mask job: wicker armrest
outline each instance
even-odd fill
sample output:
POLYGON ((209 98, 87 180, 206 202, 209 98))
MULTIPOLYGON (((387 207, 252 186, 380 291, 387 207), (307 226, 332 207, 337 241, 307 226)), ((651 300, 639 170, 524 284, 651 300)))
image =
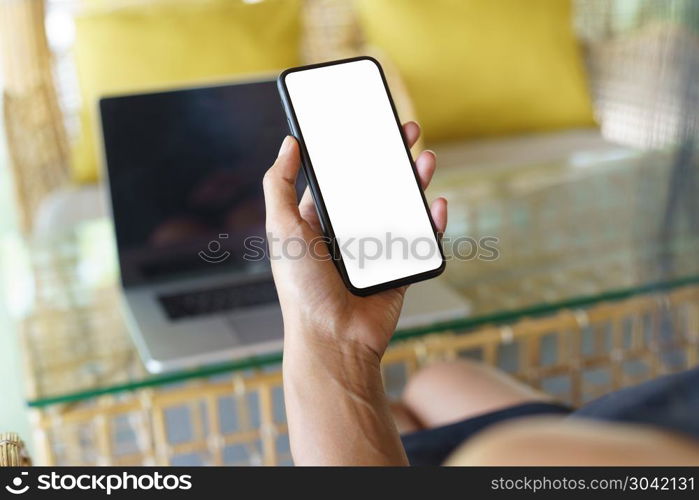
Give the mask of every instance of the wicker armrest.
POLYGON ((24 443, 16 433, 0 433, 0 467, 9 466, 30 466, 31 462, 24 443))

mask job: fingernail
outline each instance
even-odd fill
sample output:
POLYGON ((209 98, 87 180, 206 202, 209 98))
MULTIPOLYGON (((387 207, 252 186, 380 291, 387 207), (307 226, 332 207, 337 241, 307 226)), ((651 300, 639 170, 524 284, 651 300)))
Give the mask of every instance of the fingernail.
POLYGON ((287 153, 291 146, 292 142, 292 137, 288 135, 287 135, 283 141, 280 148, 278 155, 279 156, 281 156, 287 153))

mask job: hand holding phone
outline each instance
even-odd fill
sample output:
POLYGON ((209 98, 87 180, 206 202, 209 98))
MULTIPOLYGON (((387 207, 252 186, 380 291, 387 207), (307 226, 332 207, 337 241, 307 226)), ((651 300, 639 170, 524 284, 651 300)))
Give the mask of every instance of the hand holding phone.
MULTIPOLYGON (((337 350, 340 343, 350 350, 366 351, 369 355, 382 355, 395 329, 399 316, 406 287, 393 288, 367 297, 360 297, 351 293, 343 282, 322 239, 324 234, 308 187, 299 204, 295 183, 301 167, 300 149, 296 140, 289 135, 283 143, 278 159, 265 175, 264 186, 266 209, 266 226, 270 248, 272 270, 284 317, 285 335, 285 360, 295 358, 290 352, 299 352, 301 357, 306 356, 309 348, 337 350), (307 251, 296 253, 299 247, 305 247, 307 251)), ((432 152, 424 151, 417 157, 416 165, 421 185, 426 188, 436 168, 436 158, 432 152)), ((438 197, 431 205, 431 213, 438 231, 444 232, 447 221, 447 201, 438 197)), ((409 147, 418 140, 420 132, 417 124, 410 122, 402 126, 409 147)))
POLYGON ((436 276, 444 270, 445 262, 436 228, 430 214, 381 67, 374 59, 363 57, 286 70, 279 76, 278 85, 292 133, 298 140, 305 174, 318 212, 318 219, 332 249, 333 259, 346 286, 354 294, 364 296, 436 276))

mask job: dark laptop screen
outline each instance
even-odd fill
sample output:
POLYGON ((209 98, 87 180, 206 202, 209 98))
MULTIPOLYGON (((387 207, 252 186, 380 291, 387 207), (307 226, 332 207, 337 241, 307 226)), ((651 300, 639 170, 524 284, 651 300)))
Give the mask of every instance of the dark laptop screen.
POLYGON ((264 172, 273 163, 287 126, 274 81, 266 81, 102 99, 100 103, 105 150, 122 278, 125 285, 156 281, 183 275, 230 270, 268 272, 268 261, 243 258, 246 237, 264 237, 264 203, 261 183, 264 172))

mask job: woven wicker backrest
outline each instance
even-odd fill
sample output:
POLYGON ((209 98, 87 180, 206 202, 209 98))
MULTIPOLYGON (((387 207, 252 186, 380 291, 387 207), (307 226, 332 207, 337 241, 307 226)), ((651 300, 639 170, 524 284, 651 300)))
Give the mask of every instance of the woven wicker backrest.
POLYGON ((68 181, 68 149, 63 116, 58 103, 52 65, 52 59, 44 28, 45 15, 44 0, 24 0, 20 2, 9 0, 0 0, 0 72, 3 76, 3 112, 16 196, 20 227, 25 230, 29 230, 38 207, 46 195, 68 181))
POLYGON ((16 433, 0 433, 0 467, 15 466, 28 466, 32 464, 29 458, 24 444, 16 433))

